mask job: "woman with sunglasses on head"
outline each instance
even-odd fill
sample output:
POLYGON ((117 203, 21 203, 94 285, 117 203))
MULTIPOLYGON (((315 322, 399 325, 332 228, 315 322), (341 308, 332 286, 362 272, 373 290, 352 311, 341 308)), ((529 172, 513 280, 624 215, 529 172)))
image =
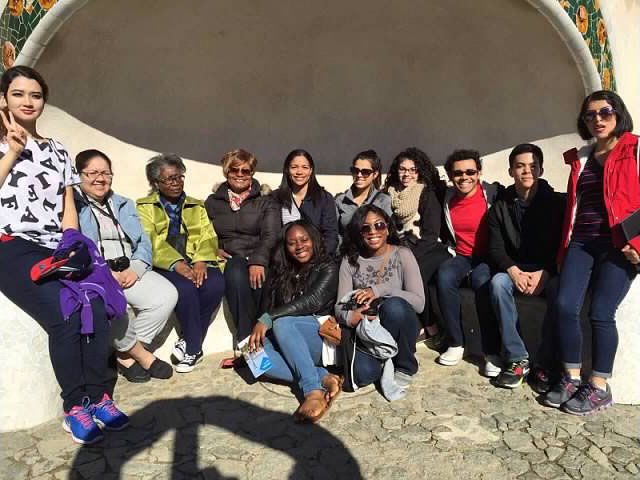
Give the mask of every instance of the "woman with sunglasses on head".
POLYGON ((318 184, 315 174, 315 164, 310 153, 302 149, 296 149, 289 153, 284 162, 282 179, 279 187, 273 194, 281 211, 282 225, 301 219, 307 220, 319 229, 323 237, 327 254, 334 255, 338 244, 338 223, 335 203, 332 195, 318 184))
POLYGON ((253 178, 257 164, 257 157, 241 148, 226 153, 222 158, 222 169, 226 181, 218 186, 205 202, 205 207, 218 235, 218 257, 226 263, 224 267, 226 298, 237 332, 236 340, 241 341, 250 335, 258 315, 261 302, 262 289, 266 279, 270 253, 276 242, 280 231, 280 213, 277 205, 270 195, 265 194, 259 182, 253 178))
POLYGON ((114 277, 123 289, 128 303, 137 315, 131 319, 126 315, 113 322, 111 330, 112 342, 117 352, 117 369, 129 382, 140 383, 147 382, 152 378, 167 379, 172 376, 173 370, 170 365, 157 358, 146 349, 163 327, 174 308, 178 297, 177 291, 170 282, 152 270, 152 254, 150 241, 141 224, 133 201, 116 194, 111 188, 113 176, 112 162, 107 155, 97 150, 84 150, 76 156, 75 163, 82 182, 74 193, 81 232, 95 242, 109 266, 114 277))
POLYGON ((325 254, 322 238, 317 228, 305 220, 296 220, 286 225, 282 230, 281 237, 273 253, 270 272, 263 304, 264 313, 254 328, 249 341, 249 350, 255 350, 263 346, 273 365, 264 375, 289 383, 297 383, 305 399, 294 414, 295 421, 315 423, 324 415, 335 399, 341 388, 341 378, 329 373, 323 366, 323 341, 319 333, 320 324, 318 319, 331 314, 336 298, 338 269, 333 259, 325 254))
POLYGON ((37 122, 43 111, 48 95, 48 86, 40 74, 31 67, 17 66, 5 71, 0 80, 0 92, 7 105, 0 113, 0 198, 0 291, 11 301, 35 320, 46 332, 49 338, 49 351, 52 367, 60 387, 64 414, 63 427, 77 443, 92 444, 104 438, 99 427, 120 431, 128 425, 128 417, 116 408, 109 395, 106 382, 109 350, 109 327, 105 302, 99 297, 91 300, 90 312, 93 322, 93 333, 83 335, 81 313, 77 310, 68 315, 63 314, 61 303, 63 284, 54 277, 34 282, 30 274, 33 266, 52 255, 63 239, 63 231, 78 230, 78 220, 73 197, 73 189, 80 181, 65 148, 55 140, 41 136, 37 130, 37 122))
POLYGON ((572 167, 568 183, 568 202, 563 231, 563 241, 559 255, 560 273, 558 294, 555 302, 561 357, 565 373, 558 383, 547 393, 543 401, 549 406, 560 407, 568 414, 587 415, 611 406, 614 402, 606 379, 611 377, 618 341, 615 319, 616 310, 628 291, 637 273, 640 260, 640 237, 637 230, 624 234, 622 222, 629 216, 640 209, 640 168, 638 154, 638 138, 632 134, 633 121, 623 101, 616 93, 609 91, 597 91, 584 98, 577 122, 579 135, 585 140, 595 140, 590 145, 565 152, 564 161, 572 167), (580 315, 586 292, 591 288, 590 320, 592 333, 592 368, 588 383, 581 384, 581 371, 582 338, 580 315))
POLYGON ((361 206, 371 204, 378 206, 389 215, 392 215, 391 206, 391 198, 385 193, 380 191, 381 187, 381 160, 377 153, 373 150, 367 150, 357 154, 354 158, 350 170, 353 180, 351 187, 343 193, 337 195, 335 200, 338 211, 340 233, 341 237, 345 234, 346 228, 356 210, 361 206))
POLYGON ((444 343, 444 336, 433 318, 429 298, 428 287, 441 263, 451 257, 446 248, 439 240, 442 223, 442 202, 446 186, 445 182, 441 180, 437 169, 425 152, 412 146, 401 152, 395 157, 385 181, 385 190, 390 194, 394 220, 406 245, 411 249, 418 262, 425 290, 426 305, 420 316, 420 322, 425 331, 426 345, 435 350, 440 350, 444 343))
MULTIPOLYGON (((396 386, 407 388, 418 369, 418 363, 415 357, 415 347, 418 330, 418 314, 423 310, 425 302, 424 289, 418 265, 412 253, 408 248, 401 246, 395 226, 386 212, 374 205, 365 205, 355 212, 348 226, 341 249, 342 257, 339 274, 338 291, 339 304, 334 309, 339 322, 351 327, 357 327, 360 322, 370 322, 378 318, 382 327, 386 329, 397 345, 397 354, 392 359, 396 386), (344 310, 343 300, 350 292, 354 309, 344 310), (374 302, 379 303, 376 314, 368 311, 374 302)), ((383 361, 356 348, 355 353, 353 382, 359 387, 378 381, 383 373, 383 361)), ((350 359, 342 359, 344 364, 350 364, 350 359)))
POLYGON ((151 195, 137 200, 137 209, 142 225, 151 241, 153 252, 152 258, 154 270, 171 282, 179 292, 175 311, 182 330, 180 339, 175 343, 172 353, 177 362, 176 371, 180 373, 190 373, 203 358, 202 345, 215 310, 221 302, 224 291, 225 281, 217 263, 217 238, 202 201, 188 196, 184 192, 185 165, 180 157, 174 154, 159 154, 149 160, 146 166, 146 174, 151 190, 151 195))

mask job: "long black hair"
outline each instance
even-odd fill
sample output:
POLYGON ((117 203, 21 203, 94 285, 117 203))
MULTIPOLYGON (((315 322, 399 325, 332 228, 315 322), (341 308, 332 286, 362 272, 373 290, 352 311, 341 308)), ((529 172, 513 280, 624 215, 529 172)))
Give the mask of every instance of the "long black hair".
POLYGON ((302 156, 308 161, 311 168, 311 175, 308 184, 307 196, 315 203, 319 202, 323 189, 319 184, 316 178, 316 171, 314 162, 310 153, 303 149, 293 149, 286 157, 283 166, 283 174, 279 188, 274 193, 277 200, 289 210, 292 208, 292 182, 289 175, 289 167, 295 157, 302 156))
POLYGON ((418 177, 417 182, 425 185, 427 190, 433 190, 439 198, 443 198, 446 187, 446 182, 441 180, 437 169, 425 152, 415 147, 410 147, 399 153, 394 159, 385 180, 384 191, 388 192, 389 187, 399 188, 401 184, 398 170, 400 165, 405 159, 413 161, 417 170, 418 177))
POLYGON ((633 131, 633 120, 624 103, 621 97, 612 91, 606 90, 599 90, 585 97, 582 104, 577 120, 577 126, 578 132, 582 139, 588 140, 594 137, 589 130, 583 118, 583 116, 586 112, 590 102, 600 100, 606 101, 612 107, 615 112, 616 118, 616 126, 612 133, 618 139, 623 133, 633 131))
POLYGON ((325 254, 323 237, 319 230, 312 224, 305 220, 298 220, 287 224, 282 229, 278 241, 272 252, 269 276, 273 303, 273 294, 285 301, 291 301, 306 285, 309 275, 316 265, 330 258, 325 254), (291 258, 286 247, 286 240, 288 232, 295 226, 301 227, 307 232, 312 242, 312 256, 309 262, 302 264, 291 258))
POLYGON ((372 204, 368 204, 360 207, 356 210, 347 226, 340 252, 342 257, 346 257, 350 265, 355 266, 357 271, 359 266, 357 261, 359 256, 368 256, 369 252, 361 234, 361 230, 366 217, 369 213, 373 213, 381 217, 387 225, 388 231, 387 243, 393 245, 401 245, 401 241, 395 224, 384 210, 372 204))

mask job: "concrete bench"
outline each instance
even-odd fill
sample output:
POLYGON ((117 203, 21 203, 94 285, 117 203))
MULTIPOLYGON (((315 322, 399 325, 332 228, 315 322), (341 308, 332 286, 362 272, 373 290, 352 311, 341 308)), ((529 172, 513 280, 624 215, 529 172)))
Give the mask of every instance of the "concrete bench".
MULTIPOLYGON (((12 431, 32 427, 61 415, 60 391, 53 373, 48 352, 48 337, 38 324, 0 293, 0 309, 3 319, 0 323, 0 363, 3 367, 3 372, 0 376, 0 431, 12 431), (20 414, 27 411, 29 415, 20 414)), ((629 293, 619 308, 617 319, 620 341, 611 386, 617 403, 640 404, 640 382, 636 381, 640 358, 640 323, 638 319, 640 312, 640 277, 633 284, 629 293)), ((535 352, 539 341, 541 323, 546 306, 543 300, 526 298, 518 301, 523 317, 523 336, 530 352, 535 352)), ((230 317, 223 304, 214 315, 214 321, 209 330, 203 349, 207 354, 232 350, 232 337, 227 321, 230 317)), ((468 343, 467 349, 470 354, 482 354, 477 333, 479 328, 471 291, 464 291, 463 326, 468 343)), ((161 359, 168 360, 174 342, 177 338, 175 330, 175 318, 171 317, 159 341, 160 345, 156 352, 161 359)), ((590 342, 588 328, 585 337, 585 352, 589 359, 590 342)))
MULTIPOLYGON (((615 402, 623 404, 640 404, 640 384, 637 380, 640 366, 640 303, 640 276, 635 280, 617 312, 616 319, 619 341, 613 373, 610 383, 615 402)), ((533 360, 540 344, 542 325, 547 306, 544 299, 536 297, 517 296, 516 301, 519 312, 521 335, 533 360)), ((462 288, 462 308, 463 330, 465 337, 465 356, 483 356, 480 335, 480 326, 477 316, 473 291, 467 288, 462 288)), ((583 361, 586 371, 591 368, 591 329, 587 318, 588 304, 585 304, 582 314, 583 342, 583 361)), ((437 305, 435 287, 430 285, 430 298, 436 315, 440 314, 437 305)))

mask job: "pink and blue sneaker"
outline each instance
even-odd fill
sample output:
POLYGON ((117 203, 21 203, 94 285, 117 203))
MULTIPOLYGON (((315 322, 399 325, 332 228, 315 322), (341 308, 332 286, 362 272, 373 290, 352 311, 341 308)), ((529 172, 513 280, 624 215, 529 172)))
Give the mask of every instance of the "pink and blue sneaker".
POLYGON ((112 399, 105 393, 102 399, 99 403, 90 406, 89 410, 96 424, 101 428, 105 430, 118 431, 125 429, 129 424, 129 419, 127 415, 118 409, 112 399))
POLYGON ((87 445, 93 444, 102 440, 103 435, 100 429, 94 420, 91 413, 88 409, 89 400, 87 397, 82 405, 72 407, 70 411, 64 414, 62 426, 65 431, 71 434, 73 441, 80 444, 87 445))

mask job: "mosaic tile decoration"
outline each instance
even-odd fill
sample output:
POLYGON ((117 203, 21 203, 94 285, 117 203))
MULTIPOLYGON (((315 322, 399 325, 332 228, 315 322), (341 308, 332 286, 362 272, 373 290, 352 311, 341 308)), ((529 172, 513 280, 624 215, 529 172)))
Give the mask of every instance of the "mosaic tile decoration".
POLYGON ((603 88, 616 91, 616 86, 612 55, 605 24, 600 9, 600 0, 558 0, 561 5, 575 24, 577 29, 582 35, 586 43, 589 48, 598 72, 602 81, 603 88))
MULTIPOLYGON (((615 90, 616 87, 612 56, 605 24, 600 9, 600 0, 558 0, 581 33, 591 52, 594 62, 602 80, 603 88, 615 90)), ((12 66, 19 52, 38 23, 47 12, 59 0, 9 0, 0 18, 0 42, 2 46, 2 61, 0 65, 0 73, 12 66)))
POLYGON ((0 18, 0 42, 2 45, 2 61, 0 67, 0 71, 4 72, 8 68, 12 66, 20 51, 38 23, 57 0, 9 0, 5 9, 0 18))

